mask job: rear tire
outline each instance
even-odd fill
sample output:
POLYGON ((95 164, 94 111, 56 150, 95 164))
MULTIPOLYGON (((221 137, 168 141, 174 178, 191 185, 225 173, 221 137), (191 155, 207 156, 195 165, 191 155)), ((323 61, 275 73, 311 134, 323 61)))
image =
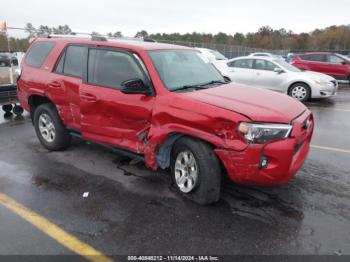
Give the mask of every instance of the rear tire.
POLYGON ((179 193, 185 197, 201 205, 207 205, 218 201, 220 197, 221 175, 221 169, 219 161, 209 145, 201 141, 186 137, 179 139, 175 144, 172 151, 171 164, 171 174, 173 182, 179 193))
POLYGON ((62 122, 60 118, 54 105, 50 103, 46 103, 39 106, 35 109, 34 114, 34 125, 36 133, 42 145, 46 148, 51 151, 57 151, 66 149, 71 143, 71 137, 62 122))
POLYGON ((289 88, 288 95, 296 99, 301 102, 305 102, 310 99, 311 95, 311 90, 309 86, 304 83, 295 83, 289 88))

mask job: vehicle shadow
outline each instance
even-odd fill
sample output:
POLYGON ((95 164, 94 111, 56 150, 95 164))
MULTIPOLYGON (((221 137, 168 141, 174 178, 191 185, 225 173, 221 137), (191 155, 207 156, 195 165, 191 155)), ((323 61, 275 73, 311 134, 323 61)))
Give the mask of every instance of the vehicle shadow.
POLYGON ((298 192, 293 192, 294 190, 293 186, 288 184, 284 186, 276 187, 249 187, 235 184, 227 178, 225 178, 222 183, 222 199, 227 202, 230 207, 232 213, 265 223, 276 225, 281 221, 285 221, 287 219, 291 219, 295 221, 301 221, 304 217, 302 209, 302 200, 299 196, 298 192))
MULTIPOLYGON (((302 201, 297 187, 293 185, 293 181, 286 185, 278 187, 265 188, 259 187, 252 187, 237 185, 228 178, 226 174, 223 174, 221 199, 219 203, 212 206, 221 205, 223 201, 227 207, 229 207, 231 213, 239 216, 246 217, 266 223, 273 224, 277 224, 287 218, 296 221, 301 221, 304 216, 302 209, 302 201)), ((180 199, 185 199, 177 191, 176 187, 171 178, 169 169, 153 171, 145 167, 144 163, 118 154, 113 154, 113 164, 127 177, 131 179, 137 179, 142 185, 143 190, 147 190, 148 186, 153 193, 155 189, 165 192, 167 187, 171 192, 171 196, 180 199)), ((102 147, 95 145, 88 145, 94 147, 94 150, 102 149, 102 147)), ((79 140, 76 140, 75 144, 85 143, 79 140)), ((192 202, 189 200, 183 200, 186 202, 192 202)), ((194 203, 188 203, 191 205, 194 203)))

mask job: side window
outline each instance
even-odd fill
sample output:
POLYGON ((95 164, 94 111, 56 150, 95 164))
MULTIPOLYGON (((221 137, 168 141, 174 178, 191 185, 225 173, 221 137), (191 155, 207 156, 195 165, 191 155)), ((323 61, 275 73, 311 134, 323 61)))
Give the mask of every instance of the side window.
POLYGON ((240 59, 242 60, 237 60, 232 62, 228 64, 230 66, 228 67, 242 68, 251 69, 253 66, 253 60, 251 59, 240 59))
POLYGON ((274 71, 275 68, 279 68, 278 66, 273 63, 269 61, 265 61, 265 70, 272 71, 274 71))
POLYGON ((117 51, 98 49, 89 49, 88 68, 88 83, 93 84, 119 89, 121 88, 121 83, 127 80, 138 78, 144 80, 144 75, 141 69, 132 56, 126 53, 117 51))
POLYGON ((25 63, 29 65, 30 66, 38 68, 41 67, 49 53, 50 53, 54 46, 54 42, 36 42, 34 43, 33 43, 27 54, 25 58, 25 63))
MULTIPOLYGON (((72 45, 67 47, 66 52, 64 58, 63 72, 65 75, 69 75, 78 77, 82 78, 84 65, 85 58, 87 51, 87 47, 81 46, 74 46, 72 45)), ((60 61, 57 67, 56 72, 58 68, 59 69, 61 61, 60 61)), ((62 60, 63 55, 60 59, 62 60)))
POLYGON ((59 63, 57 64, 55 72, 59 73, 63 73, 63 68, 65 56, 66 52, 64 51, 60 57, 59 63))
POLYGON ((306 61, 310 60, 309 55, 301 55, 299 56, 301 60, 305 60, 306 61))
POLYGON ((261 70, 272 71, 276 68, 278 68, 278 66, 273 63, 272 62, 260 59, 256 59, 255 62, 254 69, 261 70))
POLYGON ((341 64, 345 61, 344 60, 337 56, 333 55, 327 55, 327 62, 337 64, 341 64))
POLYGON ((309 54, 309 59, 310 61, 321 62, 326 62, 326 56, 322 54, 311 54, 310 56, 309 54))

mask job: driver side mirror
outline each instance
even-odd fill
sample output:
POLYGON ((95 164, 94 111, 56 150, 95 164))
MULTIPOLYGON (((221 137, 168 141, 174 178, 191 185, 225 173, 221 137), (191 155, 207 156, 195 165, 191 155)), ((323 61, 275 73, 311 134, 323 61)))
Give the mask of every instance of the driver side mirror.
POLYGON ((275 67, 273 71, 279 74, 286 72, 282 69, 278 67, 276 67, 276 69, 275 67))
POLYGON ((153 94, 151 88, 144 83, 143 80, 139 79, 129 79, 131 80, 127 80, 121 83, 122 88, 121 91, 122 92, 126 94, 138 94, 151 95, 153 94))
POLYGON ((347 65, 347 62, 343 61, 340 63, 343 65, 347 65))

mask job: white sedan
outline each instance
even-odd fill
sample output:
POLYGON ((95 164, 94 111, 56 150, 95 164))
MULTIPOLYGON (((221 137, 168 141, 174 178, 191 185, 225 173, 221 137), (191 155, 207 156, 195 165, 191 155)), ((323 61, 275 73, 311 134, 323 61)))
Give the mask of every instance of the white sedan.
POLYGON ((323 98, 336 95, 338 84, 334 78, 324 74, 308 71, 302 71, 281 59, 277 59, 272 57, 241 57, 232 59, 227 61, 227 66, 224 70, 220 70, 223 75, 231 79, 233 82, 256 86, 287 94, 300 101, 304 102, 311 98, 323 98))
POLYGON ((219 51, 206 48, 194 48, 199 51, 200 57, 206 62, 212 63, 221 73, 227 66, 226 64, 228 60, 224 55, 219 52, 219 51))

